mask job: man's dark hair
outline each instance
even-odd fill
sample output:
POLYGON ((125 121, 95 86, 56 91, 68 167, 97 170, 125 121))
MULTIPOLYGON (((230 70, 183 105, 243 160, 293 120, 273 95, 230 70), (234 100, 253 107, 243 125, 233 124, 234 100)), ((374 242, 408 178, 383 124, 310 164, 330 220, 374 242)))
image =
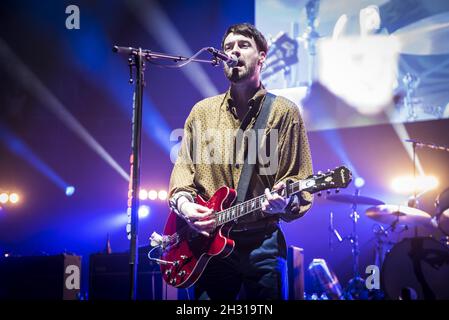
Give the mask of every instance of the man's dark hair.
POLYGON ((258 30, 252 24, 246 23, 235 24, 230 26, 226 31, 224 35, 221 44, 223 50, 224 48, 224 42, 227 36, 231 33, 240 34, 246 37, 254 39, 257 47, 258 51, 264 51, 266 54, 268 50, 268 45, 266 40, 262 33, 258 30))

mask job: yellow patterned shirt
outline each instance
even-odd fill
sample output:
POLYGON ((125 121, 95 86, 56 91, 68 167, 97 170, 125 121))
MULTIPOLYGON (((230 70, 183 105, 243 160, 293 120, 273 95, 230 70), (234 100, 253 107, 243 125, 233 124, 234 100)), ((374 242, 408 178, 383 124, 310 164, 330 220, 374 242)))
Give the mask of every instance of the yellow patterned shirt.
MULTIPOLYGON (((185 123, 184 132, 177 159, 170 178, 169 196, 171 199, 180 192, 190 195, 192 200, 199 194, 208 200, 219 187, 226 186, 236 190, 243 166, 243 157, 250 154, 248 150, 252 150, 249 140, 239 140, 235 138, 238 130, 249 138, 267 91, 262 86, 248 102, 248 113, 242 121, 238 118, 229 90, 223 94, 207 98, 197 103, 193 108, 185 123), (239 144, 236 140, 245 142, 239 144)), ((312 164, 310 150, 306 130, 298 108, 294 103, 283 97, 277 96, 273 103, 272 109, 267 121, 267 125, 261 134, 266 156, 263 160, 258 159, 257 165, 263 162, 264 166, 256 165, 250 181, 246 200, 263 194, 265 188, 271 189, 276 183, 290 179, 297 180, 306 178, 312 174, 312 164)), ((307 193, 303 193, 303 197, 295 197, 280 218, 286 221, 290 221, 303 216, 311 206, 312 196, 307 193)), ((239 224, 249 224, 273 215, 259 211, 240 218, 239 224)))

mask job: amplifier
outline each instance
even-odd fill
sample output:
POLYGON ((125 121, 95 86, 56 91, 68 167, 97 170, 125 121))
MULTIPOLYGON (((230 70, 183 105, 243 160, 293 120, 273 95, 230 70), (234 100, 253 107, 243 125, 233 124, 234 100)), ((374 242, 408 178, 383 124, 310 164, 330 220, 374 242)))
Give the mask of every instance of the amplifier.
MULTIPOLYGON (((89 285, 88 300, 129 300, 130 278, 129 253, 124 253, 98 254, 90 254, 89 267, 89 285)), ((145 250, 139 249, 136 298, 139 300, 162 300, 164 297, 164 285, 160 271, 159 266, 149 260, 145 250)))
POLYGON ((52 256, 37 256, 9 257, 0 259, 0 299, 41 299, 64 300, 74 300, 78 299, 80 291, 81 273, 81 257, 67 254, 61 254, 52 256))

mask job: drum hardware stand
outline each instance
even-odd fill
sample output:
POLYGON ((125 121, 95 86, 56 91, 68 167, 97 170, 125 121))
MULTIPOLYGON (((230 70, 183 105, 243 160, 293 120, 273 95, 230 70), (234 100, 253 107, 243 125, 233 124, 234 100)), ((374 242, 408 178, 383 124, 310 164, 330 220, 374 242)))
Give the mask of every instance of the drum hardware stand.
MULTIPOLYGON (((357 211, 357 204, 353 202, 351 210, 350 218, 352 222, 352 231, 350 235, 343 238, 340 235, 333 225, 333 212, 330 213, 330 219, 329 230, 330 234, 329 239, 329 244, 332 250, 332 238, 333 234, 341 244, 344 240, 349 240, 351 244, 352 248, 353 264, 353 278, 349 280, 348 285, 345 291, 346 297, 347 295, 350 299, 360 297, 361 293, 366 290, 365 285, 364 279, 360 277, 359 272, 359 257, 360 253, 358 240, 357 227, 357 223, 360 216, 357 211)), ((355 196, 358 196, 361 190, 357 188, 354 193, 355 196)))
POLYGON ((190 58, 154 52, 140 48, 124 47, 114 46, 112 51, 123 54, 128 55, 129 75, 130 73, 129 83, 135 83, 135 91, 133 97, 132 131, 130 165, 130 176, 127 206, 128 222, 126 228, 128 238, 130 241, 130 255, 129 259, 130 275, 130 287, 129 296, 130 300, 136 300, 137 284, 138 248, 138 212, 139 200, 138 196, 140 181, 141 136, 142 118, 143 92, 145 85, 144 75, 145 67, 145 61, 151 61, 157 59, 168 60, 175 63, 180 62, 184 62, 176 67, 181 67, 192 61, 206 63, 216 66, 219 64, 219 57, 213 53, 214 57, 212 60, 206 60, 196 59, 196 56, 203 52, 208 51, 208 48, 203 48, 190 58), (136 71, 136 82, 133 78, 133 67, 136 71))
MULTIPOLYGON (((410 207, 417 208, 419 203, 418 198, 416 186, 416 148, 419 147, 426 147, 431 149, 435 149, 449 152, 449 147, 433 144, 421 142, 417 140, 411 139, 407 139, 404 141, 412 143, 413 153, 413 166, 414 188, 414 192, 413 196, 410 200, 409 198, 408 206, 410 207)), ((415 237, 418 237, 418 228, 416 225, 415 230, 415 237)))
POLYGON ((333 248, 333 236, 335 236, 338 240, 339 243, 343 242, 343 239, 339 233, 334 227, 333 220, 333 213, 334 212, 330 211, 329 218, 329 225, 328 229, 329 233, 329 248, 332 252, 333 248))
MULTIPOLYGON (((413 140, 407 140, 405 141, 410 141, 412 142, 413 154, 413 171, 414 187, 413 196, 408 202, 408 206, 414 208, 418 208, 419 201, 418 201, 416 181, 416 152, 417 142, 413 140)), ((416 225, 414 229, 415 233, 415 237, 418 237, 418 228, 416 225)))
MULTIPOLYGON (((365 281, 360 277, 359 272, 359 257, 360 253, 358 240, 357 227, 357 223, 360 216, 357 211, 357 205, 355 202, 352 206, 352 212, 350 216, 353 223, 353 229, 349 239, 352 245, 353 261, 353 273, 354 277, 350 280, 347 287, 345 291, 349 295, 353 296, 354 293, 358 297, 362 292, 365 287, 365 281)), ((355 196, 359 195, 360 190, 357 188, 355 191, 355 196)))
POLYGON ((380 269, 383 263, 384 251, 384 244, 386 243, 383 238, 387 238, 388 236, 388 231, 383 228, 380 224, 375 224, 372 230, 375 236, 376 240, 376 250, 375 265, 377 265, 380 269))
MULTIPOLYGON (((380 268, 382 267, 384 260, 384 245, 394 245, 395 243, 389 240, 387 240, 390 232, 394 233, 397 226, 398 220, 395 220, 386 230, 382 225, 378 224, 373 225, 372 231, 376 239, 376 251, 375 264, 380 268)), ((401 231, 401 232, 409 229, 405 225, 405 229, 401 231)))

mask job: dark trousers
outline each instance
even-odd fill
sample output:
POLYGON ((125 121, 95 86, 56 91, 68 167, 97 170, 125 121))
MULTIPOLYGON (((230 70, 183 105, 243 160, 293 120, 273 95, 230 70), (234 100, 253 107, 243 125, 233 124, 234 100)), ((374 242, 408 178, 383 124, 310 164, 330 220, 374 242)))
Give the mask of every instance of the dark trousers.
POLYGON ((287 253, 285 238, 280 228, 276 225, 260 230, 231 233, 230 237, 237 243, 233 252, 226 258, 215 257, 210 260, 203 274, 195 286, 195 299, 228 300, 244 299, 253 300, 287 300, 287 265, 286 261, 287 253))

